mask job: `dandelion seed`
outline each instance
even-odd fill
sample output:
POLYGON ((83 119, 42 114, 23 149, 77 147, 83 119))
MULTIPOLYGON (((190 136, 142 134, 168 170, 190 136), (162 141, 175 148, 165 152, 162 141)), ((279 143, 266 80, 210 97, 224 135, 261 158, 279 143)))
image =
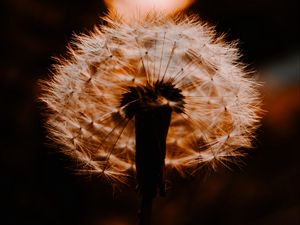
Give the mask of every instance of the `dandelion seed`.
POLYGON ((144 194, 144 198, 152 199, 159 192, 164 195, 165 189, 166 170, 177 170, 179 174, 195 173, 203 164, 215 169, 220 165, 226 165, 244 154, 239 150, 243 147, 251 148, 251 140, 260 118, 260 100, 256 81, 244 70, 245 66, 239 62, 239 54, 235 43, 227 43, 221 38, 216 36, 214 30, 194 16, 171 17, 153 14, 141 20, 123 21, 113 14, 103 19, 108 23, 99 27, 90 35, 77 35, 68 60, 59 60, 52 79, 42 82, 43 93, 40 99, 45 102, 49 110, 48 126, 51 137, 62 146, 62 151, 83 164, 79 171, 99 174, 110 181, 124 183, 132 174, 136 174, 139 190, 144 194))

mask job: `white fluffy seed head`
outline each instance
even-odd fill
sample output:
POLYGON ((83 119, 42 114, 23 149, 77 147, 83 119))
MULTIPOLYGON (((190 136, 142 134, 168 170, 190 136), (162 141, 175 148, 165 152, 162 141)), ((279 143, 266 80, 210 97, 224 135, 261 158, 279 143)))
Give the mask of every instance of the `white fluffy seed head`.
MULTIPOLYGON (((134 118, 127 118, 120 101, 128 87, 151 85, 158 81, 169 82, 182 93, 184 100, 184 110, 180 113, 173 112, 167 140, 166 168, 176 170, 182 174, 196 170, 202 165, 208 165, 215 169, 217 165, 226 164, 245 154, 240 149, 251 147, 251 140, 259 122, 260 104, 257 82, 245 72, 245 66, 239 63, 239 54, 235 43, 226 43, 222 37, 216 37, 213 29, 195 17, 172 18, 151 14, 146 19, 124 22, 115 16, 105 17, 106 25, 98 26, 92 34, 77 36, 68 59, 58 61, 52 78, 42 82, 43 93, 41 98, 49 110, 47 124, 51 138, 60 145, 64 153, 74 158, 82 164, 81 171, 101 174, 110 180, 125 182, 129 176, 135 173, 135 135, 134 118)), ((156 104, 168 104, 172 107, 176 107, 176 103, 160 97, 156 104)))

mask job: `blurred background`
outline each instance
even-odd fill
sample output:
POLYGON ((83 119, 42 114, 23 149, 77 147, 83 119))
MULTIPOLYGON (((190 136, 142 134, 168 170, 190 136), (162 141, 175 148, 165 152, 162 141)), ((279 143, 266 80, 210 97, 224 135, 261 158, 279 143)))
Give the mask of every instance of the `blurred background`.
MULTIPOLYGON (((54 57, 66 54, 66 46, 74 33, 88 32, 101 21, 99 17, 108 11, 102 0, 42 0, 1 0, 0 5, 1 42, 0 53, 0 173, 0 224, 7 225, 131 225, 136 224, 136 212, 138 208, 138 199, 133 187, 112 187, 97 177, 88 177, 76 176, 72 171, 72 163, 55 149, 48 146, 47 133, 43 126, 42 105, 35 101, 39 93, 36 81, 48 77, 54 57)), ((299 4, 297 0, 243 0, 200 0, 194 2, 188 10, 197 14, 205 20, 215 25, 218 32, 227 32, 227 40, 240 40, 240 47, 244 56, 242 60, 256 70, 261 81, 265 82, 262 92, 266 112, 254 143, 255 147, 250 153, 241 167, 234 167, 231 171, 224 169, 208 176, 202 173, 193 178, 173 180, 165 198, 156 198, 154 205, 153 225, 300 225, 299 172, 300 147, 299 118, 300 105, 299 90, 299 4)))

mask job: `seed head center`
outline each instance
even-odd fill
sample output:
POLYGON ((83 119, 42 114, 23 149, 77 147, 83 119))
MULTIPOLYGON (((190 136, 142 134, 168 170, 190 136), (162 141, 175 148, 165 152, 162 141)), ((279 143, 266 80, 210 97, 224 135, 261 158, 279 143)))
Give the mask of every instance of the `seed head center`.
POLYGON ((175 85, 170 82, 164 82, 158 81, 153 84, 148 83, 144 86, 131 86, 127 87, 127 91, 121 95, 120 106, 125 114, 127 118, 132 118, 135 114, 140 113, 144 111, 149 111, 154 110, 161 107, 169 107, 175 112, 180 113, 184 112, 184 97, 180 89, 175 87, 175 85))

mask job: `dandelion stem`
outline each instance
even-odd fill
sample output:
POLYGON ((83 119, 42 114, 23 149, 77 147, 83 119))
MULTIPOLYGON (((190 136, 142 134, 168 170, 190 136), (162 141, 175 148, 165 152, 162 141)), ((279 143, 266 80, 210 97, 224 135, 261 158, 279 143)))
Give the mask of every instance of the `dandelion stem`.
POLYGON ((172 110, 169 106, 161 106, 154 108, 136 114, 135 118, 136 134, 136 163, 138 187, 142 197, 140 212, 140 220, 139 225, 150 225, 151 218, 152 204, 153 199, 157 196, 157 190, 159 190, 161 196, 165 194, 165 183, 164 179, 166 147, 166 139, 170 123, 172 110))
POLYGON ((153 197, 145 195, 141 197, 143 198, 142 199, 139 214, 139 224, 137 225, 150 225, 151 223, 152 207, 153 197))

